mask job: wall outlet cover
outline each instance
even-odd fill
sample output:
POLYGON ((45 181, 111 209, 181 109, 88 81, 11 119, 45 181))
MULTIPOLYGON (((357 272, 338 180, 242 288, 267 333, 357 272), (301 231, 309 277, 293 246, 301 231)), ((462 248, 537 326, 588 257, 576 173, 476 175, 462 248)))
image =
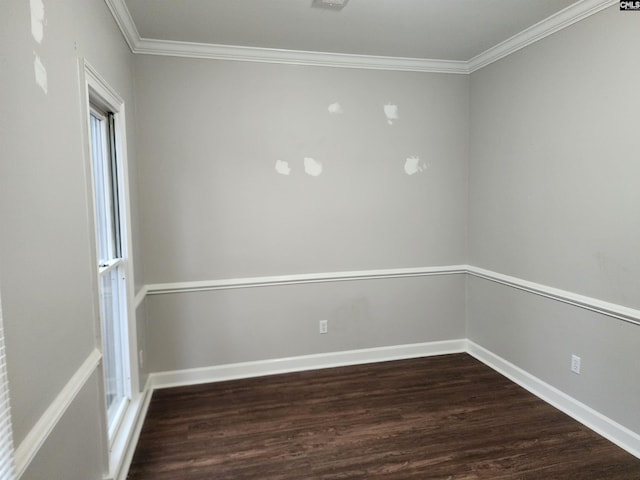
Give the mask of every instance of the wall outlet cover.
POLYGON ((328 320, 320 320, 319 325, 319 331, 321 334, 325 334, 328 333, 328 320))
POLYGON ((580 374, 581 366, 581 359, 580 357, 576 355, 572 355, 571 360, 571 371, 576 374, 580 374))

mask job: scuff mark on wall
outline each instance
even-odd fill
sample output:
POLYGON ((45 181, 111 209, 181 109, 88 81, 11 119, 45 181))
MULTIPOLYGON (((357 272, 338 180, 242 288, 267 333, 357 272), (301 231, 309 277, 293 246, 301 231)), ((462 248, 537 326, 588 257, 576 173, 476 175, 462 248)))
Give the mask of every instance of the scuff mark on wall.
POLYGON ((46 23, 44 5, 43 0, 30 0, 31 26, 32 35, 35 40, 39 44, 41 44, 44 36, 44 27, 46 23))
POLYGON ((44 92, 46 95, 48 92, 48 86, 47 71, 40 58, 34 50, 35 59, 34 60, 34 68, 35 78, 36 82, 44 92))
POLYGON ((291 171, 291 169, 288 164, 288 162, 280 160, 277 160, 275 165, 275 169, 277 173, 284 175, 290 175, 291 171))
POLYGON ((419 156, 413 156, 406 159, 404 169, 407 175, 413 175, 417 173, 420 173, 426 170, 430 166, 425 162, 420 160, 419 156))
POLYGON ((323 168, 322 163, 314 159, 309 157, 304 157, 304 165, 305 171, 308 175, 315 176, 319 176, 322 172, 323 168))
POLYGON ((336 115, 340 115, 344 113, 344 109, 343 108, 338 101, 328 106, 328 110, 330 114, 336 115))
POLYGON ((392 125, 394 121, 398 119, 399 118, 398 113, 398 106, 393 104, 388 104, 384 105, 384 112, 387 119, 387 124, 392 125))

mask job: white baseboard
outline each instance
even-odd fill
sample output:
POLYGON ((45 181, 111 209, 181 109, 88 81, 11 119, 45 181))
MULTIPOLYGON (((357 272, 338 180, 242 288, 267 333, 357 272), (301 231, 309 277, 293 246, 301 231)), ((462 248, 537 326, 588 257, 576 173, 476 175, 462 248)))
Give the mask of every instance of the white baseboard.
POLYGON ((302 371, 439 355, 459 353, 467 353, 509 379, 640 459, 640 435, 628 429, 477 344, 467 339, 442 341, 382 347, 302 356, 231 364, 200 368, 154 373, 149 376, 145 389, 144 398, 122 467, 116 480, 125 480, 154 389, 158 389, 207 383, 302 371))
POLYGON ((152 388, 163 388, 246 378, 335 367, 379 362, 437 355, 466 352, 466 339, 453 340, 392 346, 337 352, 301 356, 295 357, 229 364, 202 368, 154 373, 150 375, 149 382, 152 388))
POLYGON ((565 413, 636 457, 640 459, 640 435, 621 425, 570 396, 477 344, 468 339, 467 353, 556 408, 565 413))

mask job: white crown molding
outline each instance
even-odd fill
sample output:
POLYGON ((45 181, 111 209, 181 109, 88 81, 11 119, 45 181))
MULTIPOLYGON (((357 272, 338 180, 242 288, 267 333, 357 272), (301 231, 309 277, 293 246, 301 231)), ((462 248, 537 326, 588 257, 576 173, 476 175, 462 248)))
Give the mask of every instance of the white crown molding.
POLYGON ((438 73, 469 74, 467 62, 458 61, 364 55, 290 50, 210 44, 142 39, 135 48, 134 53, 194 58, 297 65, 384 70, 438 73))
POLYGON ((135 23, 132 18, 129 10, 125 3, 125 0, 104 0, 123 35, 126 42, 133 53, 136 53, 136 48, 141 39, 135 23))
POLYGON ((609 440, 633 455, 640 458, 640 435, 634 432, 579 401, 497 355, 468 339, 467 353, 543 400, 609 440))
POLYGON ((466 62, 469 73, 476 71, 554 33, 588 17, 618 2, 618 0, 581 0, 530 27, 474 57, 466 62))
POLYGON ((239 61, 314 66, 419 72, 433 73, 469 74, 554 33, 617 3, 619 0, 581 0, 504 41, 467 61, 460 61, 331 53, 223 45, 170 41, 141 38, 124 0, 105 0, 131 51, 136 54, 142 54, 239 61))
POLYGON ((102 357, 100 350, 94 349, 85 360, 31 429, 15 450, 15 462, 17 477, 21 477, 44 443, 98 366, 102 357))
POLYGON ((280 285, 287 285, 362 280, 427 276, 463 274, 467 273, 468 265, 452 265, 446 266, 407 268, 319 273, 241 278, 186 282, 154 284, 146 285, 146 294, 150 295, 204 291, 227 289, 260 287, 280 285))

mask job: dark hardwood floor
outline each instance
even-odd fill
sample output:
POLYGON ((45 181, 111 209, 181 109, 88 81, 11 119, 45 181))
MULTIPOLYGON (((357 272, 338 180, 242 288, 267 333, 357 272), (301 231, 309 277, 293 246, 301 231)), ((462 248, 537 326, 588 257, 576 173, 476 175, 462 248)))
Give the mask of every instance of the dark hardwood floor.
POLYGON ((128 476, 128 480, 363 479, 425 479, 458 480, 485 479, 554 480, 640 480, 640 461, 466 354, 460 354, 314 371, 155 391, 128 476))

